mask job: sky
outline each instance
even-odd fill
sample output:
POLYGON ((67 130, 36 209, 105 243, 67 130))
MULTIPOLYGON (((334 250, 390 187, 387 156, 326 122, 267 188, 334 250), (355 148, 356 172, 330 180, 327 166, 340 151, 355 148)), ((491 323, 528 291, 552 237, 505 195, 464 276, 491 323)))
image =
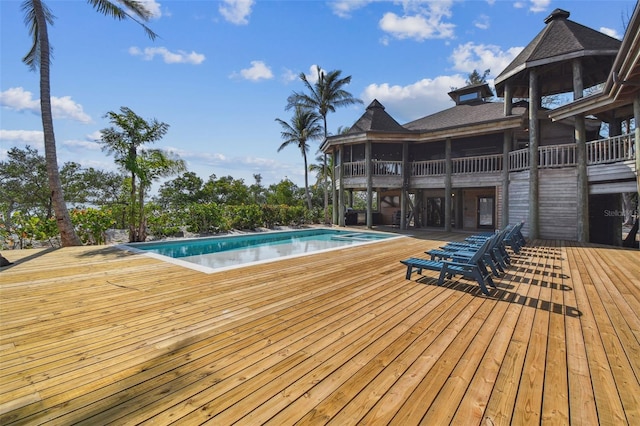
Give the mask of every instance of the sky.
MULTIPOLYGON (((113 125, 104 116, 126 106, 146 120, 156 119, 171 126, 163 139, 147 147, 171 151, 186 162, 188 170, 207 180, 211 175, 228 176, 253 184, 255 174, 260 174, 265 187, 286 178, 304 186, 304 166, 300 150, 294 145, 277 152, 283 141, 276 117, 288 122, 294 113, 285 109, 290 93, 305 90, 299 77, 302 72, 314 82, 317 66, 326 71, 339 70, 353 79, 346 89, 364 103, 343 108, 327 116, 329 133, 336 134, 339 128, 351 126, 364 112, 368 104, 376 98, 401 125, 453 106, 447 92, 462 85, 473 70, 489 70, 489 84, 544 27, 544 19, 557 7, 571 12, 569 19, 620 39, 637 2, 633 1, 480 0, 396 1, 372 0, 223 0, 156 0, 143 2, 154 15, 147 25, 160 37, 152 42, 135 21, 116 21, 97 12, 85 0, 45 1, 56 19, 48 34, 52 46, 51 89, 58 163, 73 161, 87 167, 117 172, 113 159, 100 149, 100 131, 113 125)), ((21 61, 32 45, 19 0, 0 0, 0 161, 6 161, 9 148, 33 146, 44 156, 42 127, 39 110, 39 76, 21 61)), ((315 162, 320 141, 310 141, 309 160, 315 162)))

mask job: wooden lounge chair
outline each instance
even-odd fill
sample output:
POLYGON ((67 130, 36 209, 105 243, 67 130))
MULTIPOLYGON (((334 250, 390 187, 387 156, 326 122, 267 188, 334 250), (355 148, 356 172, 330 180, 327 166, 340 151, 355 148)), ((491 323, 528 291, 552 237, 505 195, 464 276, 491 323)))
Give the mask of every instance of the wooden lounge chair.
POLYGON ((449 279, 455 275, 460 275, 477 281, 483 293, 489 295, 489 292, 485 284, 486 283, 495 288, 496 287, 482 259, 491 241, 487 239, 479 248, 467 261, 439 260, 434 260, 418 258, 409 258, 400 262, 407 266, 406 279, 410 279, 414 270, 421 275, 423 269, 440 272, 438 281, 438 285, 443 285, 445 278, 449 279))

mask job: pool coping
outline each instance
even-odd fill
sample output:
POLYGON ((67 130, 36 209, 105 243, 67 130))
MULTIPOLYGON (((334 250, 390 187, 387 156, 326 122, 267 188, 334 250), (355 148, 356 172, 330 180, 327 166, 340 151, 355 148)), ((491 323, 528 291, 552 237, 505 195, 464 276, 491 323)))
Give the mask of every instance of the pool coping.
MULTIPOLYGON (((367 245, 396 239, 406 237, 406 235, 373 230, 354 230, 354 232, 373 233, 392 235, 387 238, 367 241, 361 241, 348 245, 318 250, 308 253, 300 253, 279 257, 244 263, 213 268, 148 251, 139 249, 130 245, 133 244, 140 245, 164 242, 195 241, 207 238, 218 238, 239 237, 254 234, 280 233, 302 231, 311 229, 330 230, 336 231, 336 228, 326 227, 312 227, 312 228, 249 232, 241 234, 225 235, 201 237, 195 237, 181 238, 169 240, 159 240, 135 243, 124 243, 113 246, 124 251, 142 255, 204 273, 209 274, 251 266, 318 254, 338 250, 360 247, 367 245)), ((341 227, 339 230, 344 231, 349 230, 341 227)))

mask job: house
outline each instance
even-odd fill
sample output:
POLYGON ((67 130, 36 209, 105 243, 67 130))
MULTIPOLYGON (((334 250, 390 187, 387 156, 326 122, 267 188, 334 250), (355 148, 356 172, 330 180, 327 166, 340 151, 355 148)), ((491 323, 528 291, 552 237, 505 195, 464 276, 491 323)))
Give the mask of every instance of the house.
MULTIPOLYGON (((364 219, 365 225, 396 224, 405 230, 409 226, 475 230, 500 228, 509 223, 525 221, 524 233, 531 238, 547 238, 614 243, 621 241, 599 241, 621 231, 622 219, 609 214, 611 221, 600 221, 590 202, 602 211, 600 195, 609 194, 610 210, 620 209, 620 193, 638 191, 636 155, 638 136, 628 130, 632 119, 638 122, 640 108, 632 108, 638 101, 638 10, 637 6, 623 42, 569 20, 570 13, 558 8, 546 18, 544 28, 495 79, 496 101, 488 84, 477 84, 453 90, 448 94, 455 103, 453 107, 402 125, 391 116, 380 102, 374 100, 347 133, 327 138, 320 149, 334 158, 334 212, 342 212, 351 205, 354 191, 366 192, 367 206, 364 219), (553 111, 542 106, 544 96, 572 93, 574 102, 553 111), (584 96, 585 90, 603 84, 605 90, 598 96, 584 96), (609 227, 604 235, 590 238, 590 230, 609 227), (608 125, 610 138, 601 139, 599 135, 603 124, 608 125)), ((334 214, 334 223, 344 226, 344 215, 334 214)))

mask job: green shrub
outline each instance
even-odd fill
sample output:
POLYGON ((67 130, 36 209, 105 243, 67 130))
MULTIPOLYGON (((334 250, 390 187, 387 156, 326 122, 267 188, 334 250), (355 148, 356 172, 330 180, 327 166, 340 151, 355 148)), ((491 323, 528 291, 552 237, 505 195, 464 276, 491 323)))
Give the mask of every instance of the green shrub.
POLYGON ((231 228, 223 212, 223 208, 215 203, 207 203, 203 204, 195 203, 189 206, 186 210, 186 214, 184 222, 189 232, 198 233, 214 233, 229 231, 231 228))
POLYGON ((252 230, 264 226, 264 222, 262 209, 257 204, 251 204, 247 205, 225 205, 225 215, 229 224, 232 229, 250 229, 252 230))
POLYGON ((84 244, 97 245, 105 244, 106 238, 106 230, 114 226, 116 221, 113 217, 113 212, 109 209, 103 209, 88 208, 84 209, 74 209, 70 211, 71 220, 78 236, 84 244))

